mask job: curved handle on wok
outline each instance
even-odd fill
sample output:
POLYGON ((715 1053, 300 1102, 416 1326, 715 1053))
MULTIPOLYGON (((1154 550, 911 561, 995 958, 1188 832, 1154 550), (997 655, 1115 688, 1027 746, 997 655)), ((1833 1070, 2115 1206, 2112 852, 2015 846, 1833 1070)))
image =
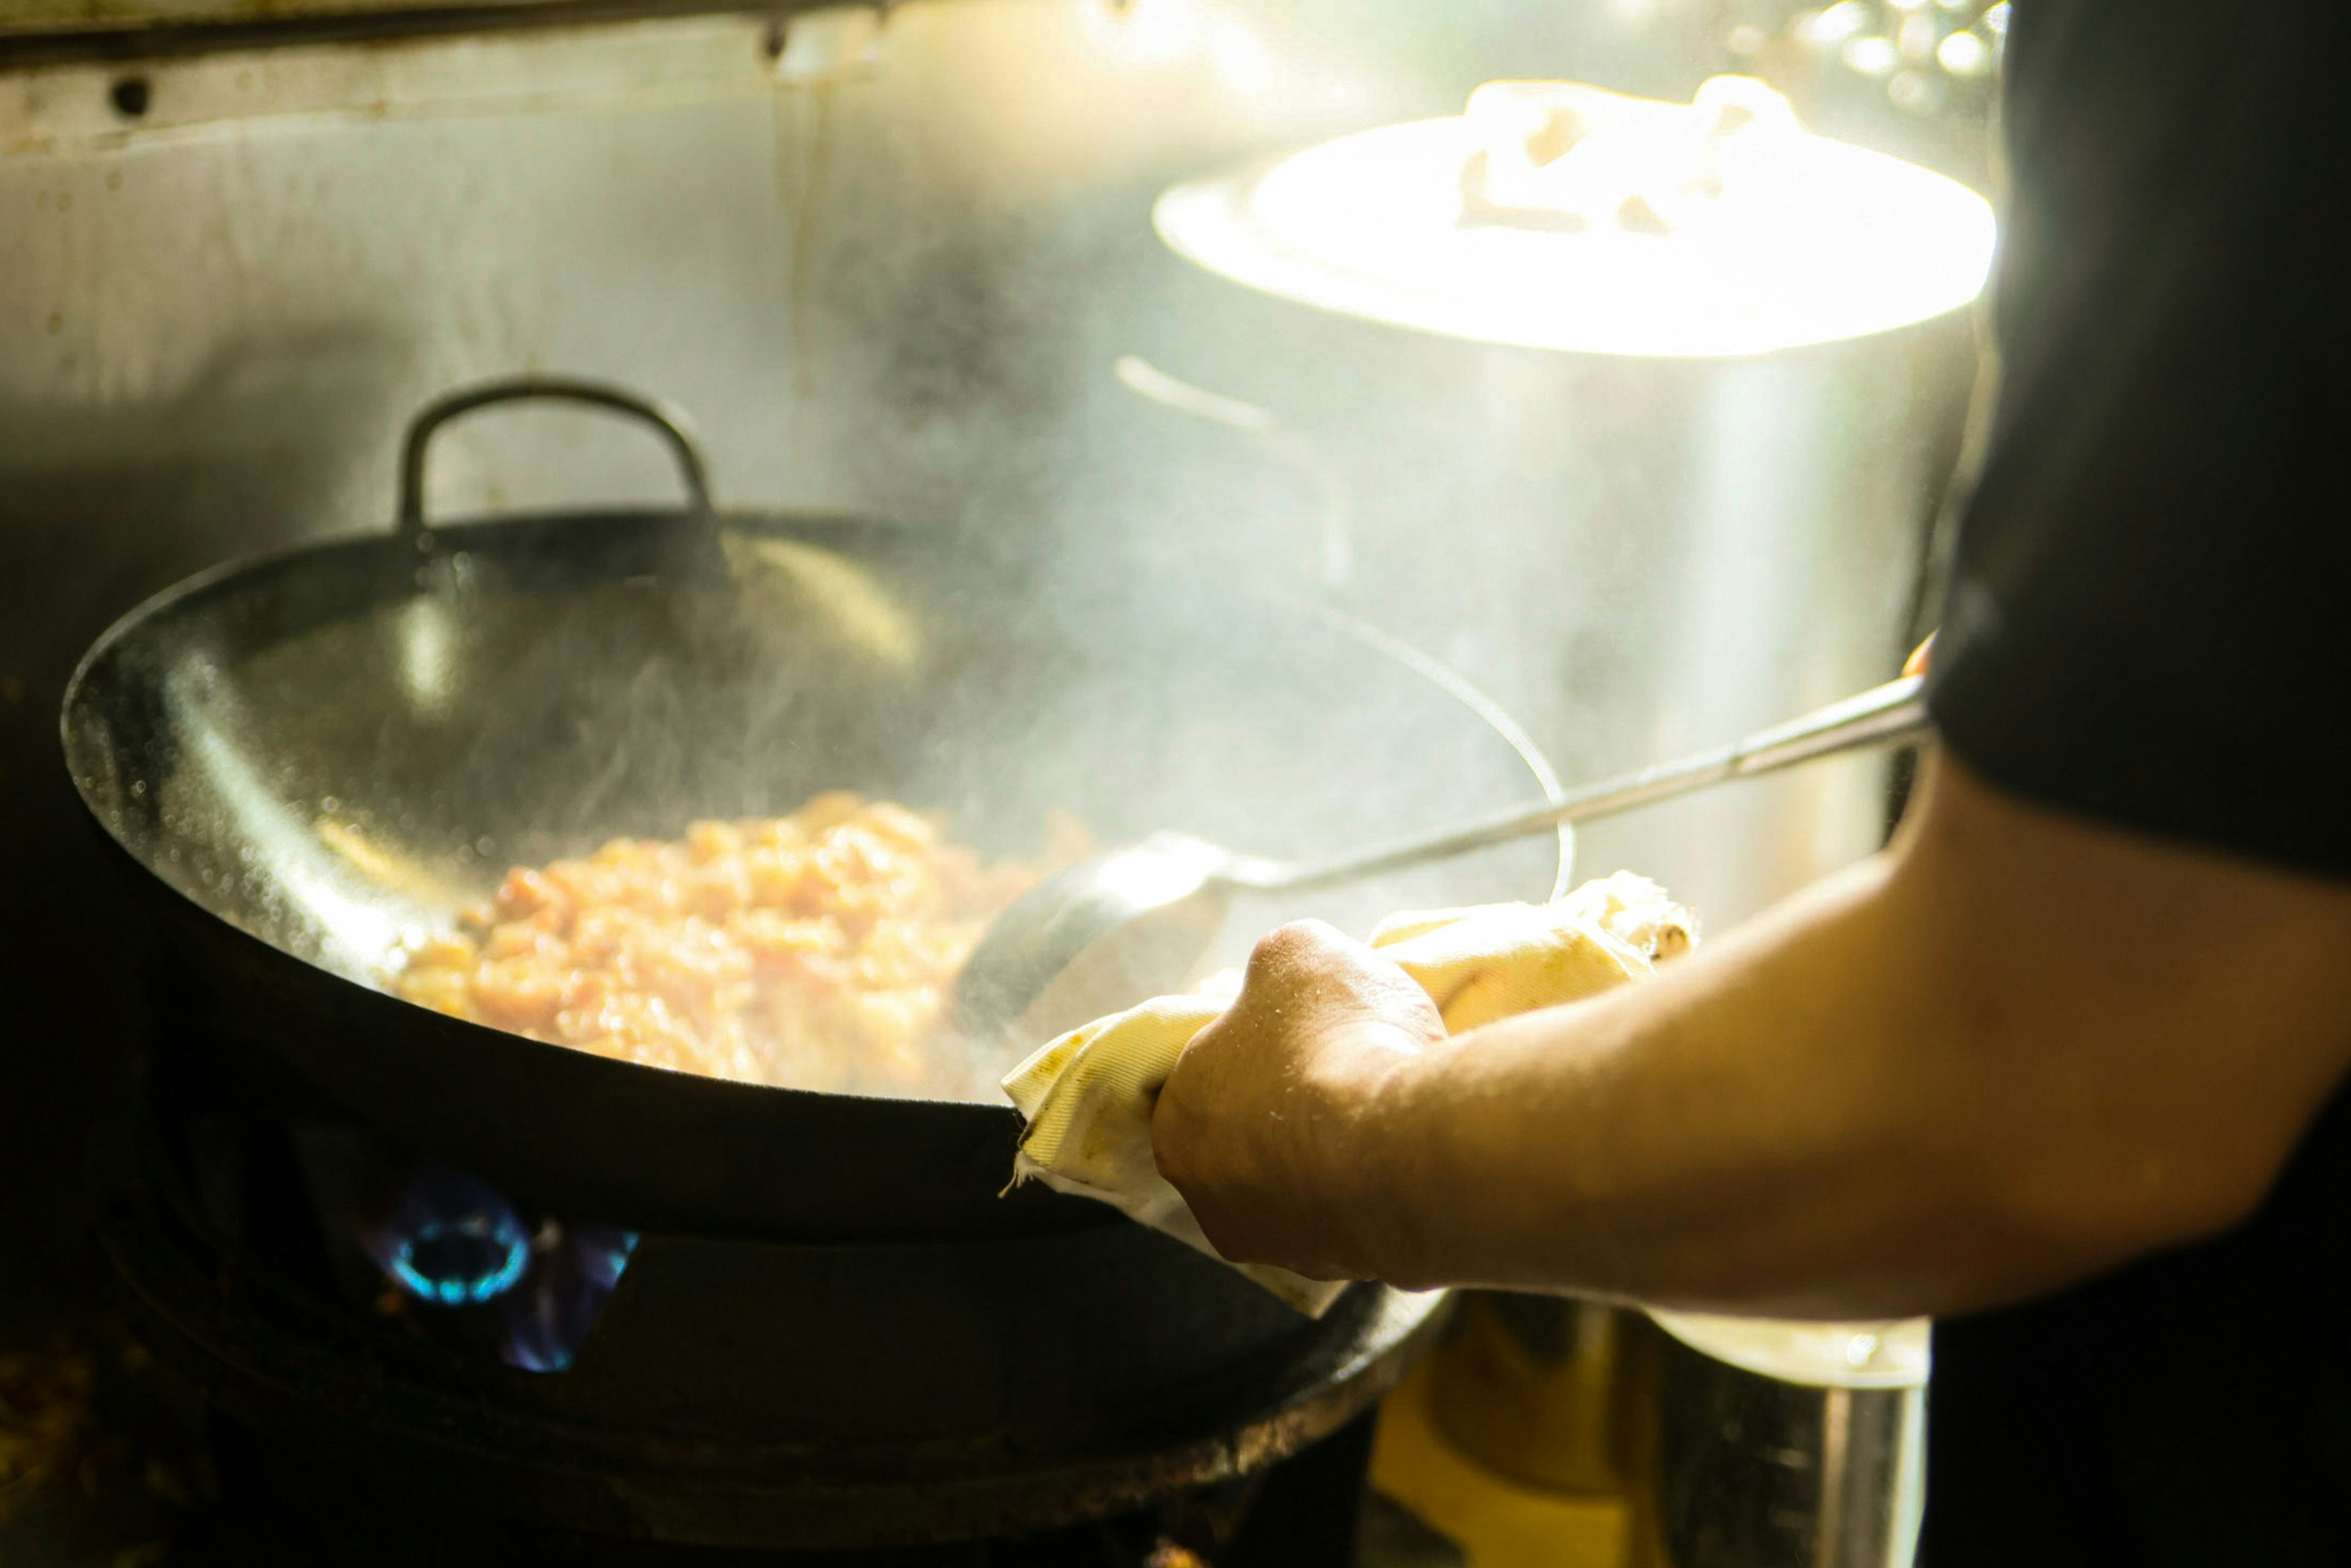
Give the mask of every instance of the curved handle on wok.
POLYGON ((687 491, 691 509, 699 515, 713 509, 705 465, 685 415, 675 407, 606 383, 567 376, 525 375, 483 382, 447 394, 424 406, 409 423, 402 442, 398 497, 397 530, 402 537, 422 539, 429 530, 423 512, 426 450, 433 435, 448 422, 470 412, 496 403, 539 400, 583 403, 626 414, 652 427, 671 449, 687 491))

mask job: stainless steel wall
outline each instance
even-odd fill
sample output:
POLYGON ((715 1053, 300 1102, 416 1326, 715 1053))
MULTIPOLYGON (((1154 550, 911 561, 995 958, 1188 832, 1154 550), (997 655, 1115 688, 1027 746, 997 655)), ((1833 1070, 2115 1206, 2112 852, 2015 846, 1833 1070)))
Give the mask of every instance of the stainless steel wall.
MULTIPOLYGON (((678 401, 700 420, 724 500, 864 507, 1028 538, 1071 583, 1182 555, 1281 577, 1313 496, 1222 432, 1182 428, 1113 377, 1127 352, 1210 381, 1251 379, 1250 345, 1281 358, 1249 388, 1324 423, 1359 506, 1356 570, 1333 591, 1489 682, 1577 772, 1714 739, 1884 672, 1900 639, 1919 528, 1947 458, 1963 367, 1948 344, 1861 350, 1660 377, 1303 320, 1282 324, 1167 256, 1149 232, 1151 197, 1199 169, 1374 122, 1454 110, 1476 82, 1502 75, 1577 75, 1633 90, 1683 94, 1724 59, 1691 46, 1688 5, 1341 0, 920 0, 891 14, 827 13, 779 33, 757 18, 705 18, 486 38, 326 47, 0 74, 0 842, 10 913, 0 967, 0 1277, 46 1278, 14 1256, 72 1257, 70 1156, 140 1009, 127 927, 59 773, 53 716, 74 656, 121 609, 183 574, 244 550, 386 523, 402 416, 455 382, 531 367, 611 377, 678 401), (1415 440, 1395 441, 1399 391, 1418 384, 1444 399, 1415 440)), ((1583 868, 1653 870, 1721 920, 1869 847, 1882 814, 1876 770, 1861 768, 1587 837, 1583 868)), ((434 506, 448 511, 668 494, 658 453, 589 416, 535 412, 484 416, 440 448, 434 506)))

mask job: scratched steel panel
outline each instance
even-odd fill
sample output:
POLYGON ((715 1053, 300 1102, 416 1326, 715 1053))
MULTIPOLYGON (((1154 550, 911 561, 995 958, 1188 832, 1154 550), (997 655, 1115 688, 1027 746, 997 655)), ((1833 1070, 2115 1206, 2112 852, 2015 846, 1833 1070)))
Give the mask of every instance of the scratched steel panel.
POLYGON ((0 33, 27 33, 270 22, 324 16, 337 17, 426 10, 452 11, 510 9, 564 3, 560 0, 11 0, 0 12, 0 33))

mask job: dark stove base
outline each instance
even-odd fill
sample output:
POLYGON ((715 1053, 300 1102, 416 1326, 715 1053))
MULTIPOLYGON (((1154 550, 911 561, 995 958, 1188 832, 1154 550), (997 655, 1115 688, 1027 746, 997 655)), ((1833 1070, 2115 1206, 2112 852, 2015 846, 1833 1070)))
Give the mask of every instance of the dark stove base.
POLYGON ((1219 1568, 1347 1568, 1352 1562, 1374 1422, 1369 1414, 1305 1451, 1240 1483, 1198 1490, 1148 1508, 1020 1536, 914 1545, 814 1550, 724 1548, 611 1539, 421 1502, 395 1476, 368 1473, 329 1457, 298 1451, 225 1423, 215 1424, 211 1445, 227 1505, 207 1540, 172 1559, 203 1568, 507 1568, 539 1563, 569 1568, 1173 1568, 1196 1563, 1219 1568))
MULTIPOLYGON (((1264 1473, 1361 1422, 1433 1325, 1435 1301, 1372 1289, 1343 1301, 1312 1354, 1265 1370, 1246 1399, 1172 1425, 1138 1411, 1121 1427, 1027 1440, 998 1434, 918 1444, 776 1442, 713 1434, 695 1437, 552 1415, 513 1398, 511 1373, 455 1385, 409 1357, 407 1343, 317 1302, 233 1259, 210 1254, 171 1209, 130 1192, 110 1207, 102 1239, 128 1292, 134 1329, 160 1362, 196 1390, 250 1462, 243 1468, 289 1513, 338 1538, 344 1561, 454 1562, 473 1542, 491 1542, 475 1560, 509 1563, 559 1550, 565 1541, 610 1542, 620 1555, 574 1561, 652 1562, 636 1545, 801 1551, 1045 1538, 1077 1521, 1190 1511, 1209 1518, 1264 1473), (394 1542, 370 1557, 351 1556, 377 1538, 394 1542)), ((982 1561, 952 1554, 907 1561, 982 1561)), ((1327 1513, 1352 1521, 1351 1504, 1327 1513)))
MULTIPOLYGON (((1183 1325, 1187 1277, 1144 1256, 1109 1270, 1068 1260, 1095 1242, 1006 1243, 1007 1256, 642 1237, 610 1309, 564 1372, 528 1374, 436 1327, 433 1314, 326 1262, 333 1229, 318 1225, 286 1121, 249 1101, 225 1115, 144 1114, 121 1130, 99 1230, 138 1336, 206 1411, 224 1506, 218 1551, 195 1543, 173 1561, 229 1563, 422 1564, 1016 1564, 1078 1568, 1346 1564, 1363 1494, 1371 1413, 1436 1325, 1438 1300, 1358 1286, 1317 1323, 1281 1315, 1286 1331, 1177 1379, 1158 1364, 1160 1324, 1183 1325), (1008 1344, 1040 1370, 1007 1376, 1008 1344), (971 1396, 989 1375, 1011 1399, 971 1396)), ((1196 1272, 1202 1260, 1161 1238, 1115 1226, 1100 1235, 1150 1243, 1196 1272)))

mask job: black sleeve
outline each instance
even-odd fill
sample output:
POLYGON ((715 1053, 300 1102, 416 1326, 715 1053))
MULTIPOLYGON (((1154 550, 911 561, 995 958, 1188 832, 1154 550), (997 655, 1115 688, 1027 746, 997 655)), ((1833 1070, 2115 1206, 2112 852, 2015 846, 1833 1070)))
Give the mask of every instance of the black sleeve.
POLYGON ((1949 747, 2002 788, 2109 822, 2335 876, 2351 876, 2351 370, 2346 352, 2351 313, 2351 95, 2344 91, 2341 7, 2289 0, 2243 6, 2202 0, 2014 0, 2006 107, 2011 193, 1993 307, 2001 382, 1984 465, 1962 526, 1929 700, 1949 747))

